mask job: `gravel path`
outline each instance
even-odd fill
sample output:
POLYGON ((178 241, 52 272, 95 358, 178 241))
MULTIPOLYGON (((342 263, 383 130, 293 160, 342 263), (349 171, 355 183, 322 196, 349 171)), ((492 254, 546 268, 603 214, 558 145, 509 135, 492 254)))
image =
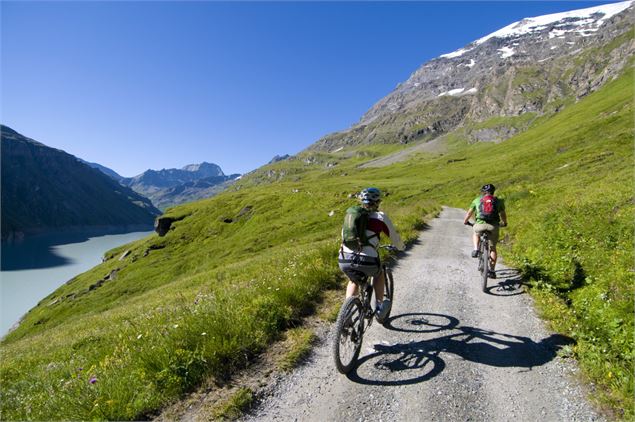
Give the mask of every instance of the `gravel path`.
POLYGON ((447 151, 447 146, 443 141, 445 137, 440 137, 433 140, 421 143, 385 156, 380 157, 367 162, 358 167, 363 168, 384 167, 395 163, 404 161, 409 159, 413 154, 426 152, 438 154, 447 151))
POLYGON ((475 260, 470 257, 470 228, 462 225, 464 210, 445 208, 393 268, 396 285, 395 300, 388 328, 374 323, 365 335, 358 367, 347 376, 338 373, 333 364, 328 326, 319 334, 321 340, 307 363, 269 387, 262 401, 244 420, 291 421, 596 421, 603 420, 584 399, 587 392, 576 380, 576 362, 556 356, 557 351, 568 343, 568 339, 548 331, 533 310, 531 300, 521 289, 520 280, 514 271, 499 264, 496 280, 489 280, 489 294, 482 293, 475 260))

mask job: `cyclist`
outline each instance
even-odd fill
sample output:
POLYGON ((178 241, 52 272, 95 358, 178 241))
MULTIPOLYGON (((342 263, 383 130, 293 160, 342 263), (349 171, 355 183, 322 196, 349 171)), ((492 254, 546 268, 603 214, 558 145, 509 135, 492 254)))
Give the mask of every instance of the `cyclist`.
POLYGON ((504 200, 494 196, 495 186, 491 184, 487 184, 481 187, 481 194, 473 200, 467 213, 464 219, 464 224, 468 224, 470 217, 475 216, 474 232, 472 237, 474 248, 471 255, 474 259, 478 257, 480 234, 485 231, 489 231, 490 255, 491 269, 488 273, 489 278, 496 278, 495 267, 497 259, 497 253, 496 246, 499 239, 499 227, 507 225, 507 218, 505 208, 504 200), (492 200, 491 207, 485 204, 487 200, 492 200))
POLYGON ((358 197, 362 207, 369 211, 368 220, 366 231, 367 244, 362 245, 361 249, 357 251, 348 248, 345 244, 341 245, 338 262, 340 268, 349 278, 346 294, 346 298, 358 294, 358 288, 357 283, 363 275, 374 277, 373 285, 375 290, 377 319, 382 320, 390 308, 388 300, 384 301, 384 278, 377 249, 379 245, 379 240, 382 233, 388 236, 393 244, 398 250, 403 251, 405 246, 389 218, 385 213, 378 210, 381 199, 381 191, 373 186, 361 191, 358 197))

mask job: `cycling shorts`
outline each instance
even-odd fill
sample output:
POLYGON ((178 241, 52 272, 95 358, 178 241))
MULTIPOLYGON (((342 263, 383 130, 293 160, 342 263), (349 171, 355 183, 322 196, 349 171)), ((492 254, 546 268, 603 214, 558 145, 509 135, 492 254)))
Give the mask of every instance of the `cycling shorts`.
POLYGON ((346 253, 340 250, 338 262, 340 268, 352 282, 358 283, 367 277, 372 277, 378 274, 381 267, 380 261, 378 257, 370 257, 365 255, 350 253, 346 253))
POLYGON ((498 242, 499 238, 499 225, 485 224, 478 223, 474 225, 474 232, 480 235, 482 232, 487 231, 489 232, 489 242, 490 248, 495 247, 498 242))

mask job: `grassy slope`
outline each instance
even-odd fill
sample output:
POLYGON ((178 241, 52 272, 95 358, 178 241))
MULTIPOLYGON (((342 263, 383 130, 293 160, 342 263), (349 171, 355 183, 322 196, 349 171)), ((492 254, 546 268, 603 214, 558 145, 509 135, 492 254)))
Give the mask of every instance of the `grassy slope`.
POLYGON ((539 304, 556 329, 577 339, 576 352, 586 373, 606 391, 605 403, 632 416, 633 372, 632 264, 633 260, 633 74, 629 74, 550 119, 537 119, 530 130, 502 144, 469 144, 453 141, 454 152, 442 156, 418 155, 408 162, 360 171, 354 166, 395 147, 371 146, 348 157, 320 153, 312 165, 300 160, 284 161, 260 170, 218 197, 168 210, 168 215, 182 218, 164 239, 156 235, 110 252, 110 260, 70 282, 42 301, 2 343, 1 391, 1 419, 134 419, 171 401, 209 375, 224 378, 312 309, 322 291, 339 283, 335 257, 342 210, 353 201, 347 196, 365 185, 376 185, 390 193, 384 204, 404 236, 413 240, 425 217, 437 211, 440 203, 466 207, 480 184, 493 181, 507 201, 509 221, 505 259, 523 268, 534 285, 539 304), (91 291, 88 287, 117 268, 116 278, 91 291), (122 261, 117 260, 125 248, 133 251, 122 261), (339 162, 336 167, 326 167, 326 162, 339 162), (238 215, 248 205, 251 211, 238 215))

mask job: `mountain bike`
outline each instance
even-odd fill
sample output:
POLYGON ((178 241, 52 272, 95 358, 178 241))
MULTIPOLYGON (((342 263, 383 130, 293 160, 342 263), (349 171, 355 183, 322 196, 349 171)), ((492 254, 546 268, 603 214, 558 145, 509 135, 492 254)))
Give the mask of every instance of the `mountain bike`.
MULTIPOLYGON (((487 284, 488 276, 490 269, 490 254, 489 235, 489 231, 483 231, 479 237, 478 264, 478 269, 481 273, 482 279, 482 291, 485 292, 487 291, 487 284)), ((475 223, 468 222, 466 225, 473 227, 475 223)))
MULTIPOLYGON (((478 269, 481 273, 482 279, 482 291, 487 293, 487 283, 488 277, 492 267, 490 260, 490 250, 489 239, 490 231, 483 231, 479 236, 478 265, 478 269)), ((465 224, 469 226, 474 226, 474 223, 469 222, 465 224)), ((505 227, 506 225, 501 224, 500 227, 505 227)))
MULTIPOLYGON (((375 311, 372 307, 373 285, 373 278, 362 274, 358 283, 359 295, 347 298, 340 309, 333 333, 333 354, 336 367, 340 373, 346 374, 354 367, 360 352, 364 333, 372 324, 375 311)), ((384 275, 384 299, 388 299, 390 307, 382 321, 377 322, 384 324, 390 316, 392 304, 394 299, 394 281, 392 273, 386 263, 382 262, 381 269, 384 275)), ((379 247, 394 253, 397 249, 391 245, 384 245, 379 247)))

